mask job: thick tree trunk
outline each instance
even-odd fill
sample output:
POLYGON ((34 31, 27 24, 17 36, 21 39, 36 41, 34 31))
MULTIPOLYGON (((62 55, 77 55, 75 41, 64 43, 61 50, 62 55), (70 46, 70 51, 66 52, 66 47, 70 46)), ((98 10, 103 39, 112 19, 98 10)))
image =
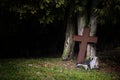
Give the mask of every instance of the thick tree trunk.
MULTIPOLYGON (((83 33, 84 28, 86 25, 86 16, 84 15, 79 15, 78 18, 78 35, 82 35, 83 33)), ((94 44, 88 44, 87 47, 86 55, 86 59, 93 58, 95 56, 96 52, 96 48, 94 44)), ((90 27, 91 31, 90 32, 90 36, 95 36, 96 30, 97 25, 96 22, 97 21, 95 16, 91 16, 90 19, 89 26, 86 27, 90 27)))
MULTIPOLYGON (((90 11, 94 8, 92 7, 95 7, 95 1, 93 0, 91 1, 93 2, 89 1, 88 0, 88 4, 91 4, 86 8, 84 8, 89 10, 85 11, 84 11, 78 15, 77 24, 78 22, 77 26, 78 24, 78 35, 82 35, 83 33, 84 26, 85 27, 90 27, 91 31, 90 32, 90 36, 94 36, 96 32, 96 26, 97 28, 96 21, 97 21, 95 16, 93 16, 95 14, 90 11), (91 15, 92 13, 93 15, 91 15), (88 24, 89 22, 89 26, 88 24)), ((66 32, 66 36, 65 40, 63 53, 62 58, 64 60, 69 60, 72 56, 75 42, 73 41, 72 36, 73 36, 75 32, 73 31, 75 31, 74 28, 73 23, 71 19, 72 18, 68 19, 66 32)), ((94 57, 96 53, 96 49, 95 45, 91 44, 88 44, 87 47, 86 55, 86 59, 91 58, 93 58, 94 57)))
POLYGON ((75 31, 72 20, 71 19, 70 17, 67 22, 66 34, 65 39, 64 47, 62 56, 62 60, 67 60, 71 59, 72 56, 74 51, 74 45, 75 43, 72 38, 73 38, 73 36, 75 33, 75 31))
MULTIPOLYGON (((86 59, 93 58, 96 54, 96 48, 95 44, 88 44, 87 46, 87 50, 86 59)), ((91 36, 95 36, 97 25, 97 20, 95 16, 91 16, 90 19, 90 24, 89 22, 90 26, 90 30, 91 28, 90 35, 91 36)))
MULTIPOLYGON (((90 36, 95 36, 97 24, 97 19, 96 18, 98 17, 94 16, 95 14, 93 10, 93 8, 95 8, 97 4, 96 1, 97 0, 90 0, 92 1, 87 1, 87 5, 86 3, 87 7, 85 8, 85 12, 84 10, 83 15, 79 14, 78 21, 78 35, 82 35, 84 27, 89 27, 90 29, 90 36)), ((96 46, 93 44, 88 44, 87 47, 86 55, 85 59, 93 58, 96 54, 96 46)))
POLYGON ((77 19, 78 27, 78 35, 82 35, 83 33, 84 28, 86 24, 86 22, 85 15, 78 15, 78 21, 77 19))

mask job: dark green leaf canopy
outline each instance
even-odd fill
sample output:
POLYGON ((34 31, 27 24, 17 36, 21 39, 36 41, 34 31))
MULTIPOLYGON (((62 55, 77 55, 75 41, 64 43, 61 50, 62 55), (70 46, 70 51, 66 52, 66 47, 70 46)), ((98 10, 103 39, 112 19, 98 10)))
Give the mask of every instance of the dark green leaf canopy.
POLYGON ((88 17, 89 16, 92 14, 98 17, 99 22, 103 24, 108 20, 112 20, 113 23, 115 23, 119 22, 120 12, 120 0, 89 0, 0 0, 0 8, 1 12, 5 10, 7 10, 11 12, 15 12, 18 17, 19 15, 19 19, 24 19, 30 16, 31 15, 37 17, 40 23, 47 24, 52 23, 57 20, 65 20, 63 19, 67 16, 75 16, 78 12, 83 13, 87 13, 88 17))

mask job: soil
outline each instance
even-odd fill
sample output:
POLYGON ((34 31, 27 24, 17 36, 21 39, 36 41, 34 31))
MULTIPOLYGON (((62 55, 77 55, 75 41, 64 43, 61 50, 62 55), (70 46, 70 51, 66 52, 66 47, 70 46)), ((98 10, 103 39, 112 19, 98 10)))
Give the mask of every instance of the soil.
POLYGON ((105 72, 116 73, 120 76, 120 50, 116 49, 112 50, 108 50, 103 52, 99 52, 97 53, 99 58, 100 66, 100 70, 105 72))

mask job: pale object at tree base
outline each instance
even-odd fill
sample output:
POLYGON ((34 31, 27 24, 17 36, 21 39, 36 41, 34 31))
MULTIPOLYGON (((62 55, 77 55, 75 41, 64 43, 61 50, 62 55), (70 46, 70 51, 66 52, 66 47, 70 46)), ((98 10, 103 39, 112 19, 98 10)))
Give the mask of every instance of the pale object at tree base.
POLYGON ((85 61, 81 64, 77 64, 76 66, 78 67, 82 67, 86 70, 87 70, 91 69, 90 70, 94 69, 98 69, 99 67, 98 57, 96 56, 95 56, 91 59, 89 59, 85 61))

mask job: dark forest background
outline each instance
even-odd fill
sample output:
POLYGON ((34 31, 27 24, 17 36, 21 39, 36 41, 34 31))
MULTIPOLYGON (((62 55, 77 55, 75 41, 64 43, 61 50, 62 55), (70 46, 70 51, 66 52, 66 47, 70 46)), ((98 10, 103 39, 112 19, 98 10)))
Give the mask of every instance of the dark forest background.
MULTIPOLYGON (((19 19, 18 14, 17 14, 6 9, 1 8, 0 15, 0 58, 26 57, 42 57, 46 56, 53 57, 61 57, 64 45, 66 26, 66 25, 64 20, 55 21, 52 23, 46 25, 42 24, 37 20, 38 18, 34 16, 27 14, 27 18, 23 19, 19 19)), ((96 35, 98 37, 97 50, 98 51, 110 50, 115 48, 120 47, 120 31, 119 27, 120 23, 116 23, 114 24, 112 23, 112 19, 110 20, 108 20, 104 25, 98 24, 96 35)), ((79 50, 78 49, 76 45, 75 47, 75 51, 79 50)))

